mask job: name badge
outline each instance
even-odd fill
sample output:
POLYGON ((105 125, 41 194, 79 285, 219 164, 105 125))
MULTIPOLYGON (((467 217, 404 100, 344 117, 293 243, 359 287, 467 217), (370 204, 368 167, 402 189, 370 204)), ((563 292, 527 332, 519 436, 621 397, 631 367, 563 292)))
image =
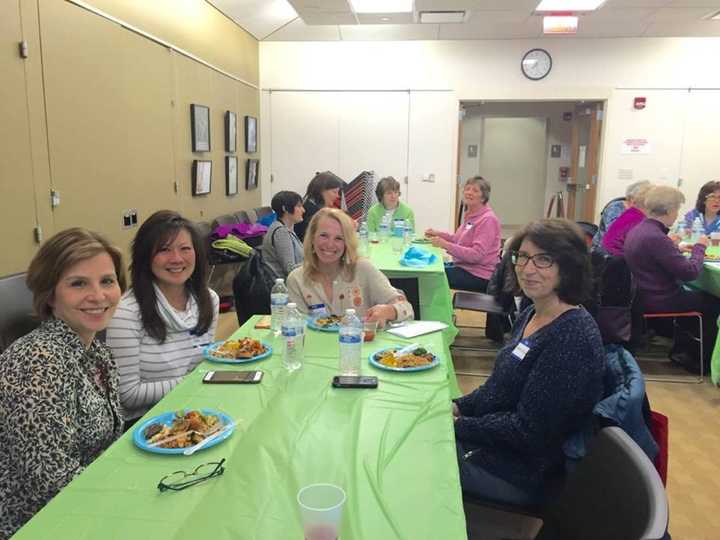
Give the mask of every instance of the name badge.
POLYGON ((512 352, 512 356, 513 356, 522 361, 530 349, 529 346, 522 342, 520 342, 515 348, 512 352))
POLYGON ((471 223, 467 223, 466 225, 466 229, 468 230, 472 228, 473 226, 473 224, 471 223))
POLYGON ((320 304, 316 304, 312 305, 309 306, 309 309, 312 315, 317 316, 319 316, 324 315, 328 313, 328 311, 325 305, 326 304, 321 303, 320 304))

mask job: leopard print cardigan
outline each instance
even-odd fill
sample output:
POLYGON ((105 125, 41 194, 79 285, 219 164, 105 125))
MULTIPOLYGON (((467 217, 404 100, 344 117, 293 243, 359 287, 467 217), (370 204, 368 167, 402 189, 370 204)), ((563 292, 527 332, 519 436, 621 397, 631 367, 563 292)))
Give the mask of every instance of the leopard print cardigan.
POLYGON ((0 539, 7 539, 26 522, 116 439, 122 434, 122 418, 119 406, 117 368, 108 347, 95 339, 87 350, 79 337, 64 321, 49 318, 37 329, 14 342, 0 357, 0 539))

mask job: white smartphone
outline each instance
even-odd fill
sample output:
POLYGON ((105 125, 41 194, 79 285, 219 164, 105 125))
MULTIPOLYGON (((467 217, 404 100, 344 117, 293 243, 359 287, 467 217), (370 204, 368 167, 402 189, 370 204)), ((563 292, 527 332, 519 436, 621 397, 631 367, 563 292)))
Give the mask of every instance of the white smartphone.
POLYGON ((263 376, 263 371, 210 371, 203 377, 203 383, 210 384, 256 384, 260 382, 263 376))

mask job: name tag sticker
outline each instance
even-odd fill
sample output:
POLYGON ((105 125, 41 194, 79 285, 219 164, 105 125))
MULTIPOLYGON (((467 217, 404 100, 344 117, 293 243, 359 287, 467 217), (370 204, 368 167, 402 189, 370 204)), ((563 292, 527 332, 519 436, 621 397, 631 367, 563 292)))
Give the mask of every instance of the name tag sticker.
POLYGON ((466 229, 468 230, 472 228, 473 226, 473 224, 471 223, 467 223, 466 225, 466 229))
POLYGON ((520 360, 523 360, 527 353, 530 349, 525 343, 521 342, 515 347, 515 348, 512 352, 512 356, 514 356, 520 360))

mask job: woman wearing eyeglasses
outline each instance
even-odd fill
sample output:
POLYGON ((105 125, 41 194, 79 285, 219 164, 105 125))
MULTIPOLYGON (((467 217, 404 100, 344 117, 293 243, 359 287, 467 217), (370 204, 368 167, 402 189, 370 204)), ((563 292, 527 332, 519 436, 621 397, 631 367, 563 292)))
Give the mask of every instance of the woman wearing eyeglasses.
POLYGON ((699 217, 703 223, 705 235, 720 231, 720 181, 709 181, 702 186, 700 190, 696 201, 695 208, 686 213, 684 217, 685 223, 689 231, 692 228, 694 221, 699 217))
POLYGON ((475 496, 512 504, 528 504, 541 502, 545 484, 549 479, 562 475, 564 460, 562 443, 589 421, 594 405, 602 398, 605 355, 600 334, 594 319, 580 304, 588 298, 591 278, 589 255, 582 233, 576 225, 562 219, 533 221, 514 237, 511 246, 515 274, 522 290, 534 303, 519 316, 513 327, 511 340, 498 352, 493 373, 485 384, 470 394, 455 400, 452 407, 463 491, 475 496))
POLYGON ((403 222, 407 221, 413 229, 415 225, 414 220, 414 214, 411 208, 400 200, 400 183, 392 177, 384 177, 378 184, 375 191, 378 202, 371 207, 368 212, 367 219, 368 230, 371 232, 377 232, 382 221, 386 215, 390 226, 390 230, 394 231, 396 221, 403 222))

